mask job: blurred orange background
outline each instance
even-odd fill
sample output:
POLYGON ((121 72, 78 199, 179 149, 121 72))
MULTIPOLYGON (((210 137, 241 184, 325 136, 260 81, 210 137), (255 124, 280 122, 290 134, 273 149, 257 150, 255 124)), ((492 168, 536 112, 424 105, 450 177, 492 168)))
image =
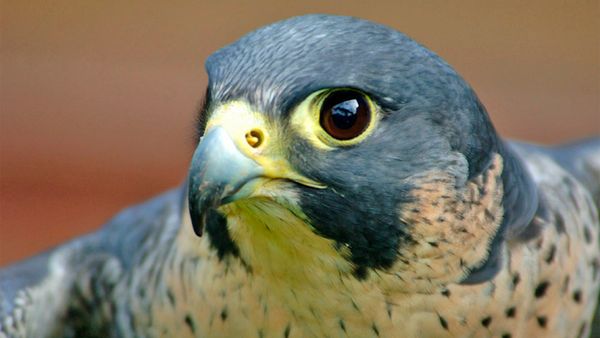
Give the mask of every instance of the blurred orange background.
POLYGON ((483 1, 367 2, 294 2, 272 1, 255 2, 73 1, 19 1, 3 0, 1 4, 0 91, 0 266, 20 259, 97 228, 121 208, 152 196, 181 182, 193 149, 194 118, 207 81, 202 63, 211 52, 235 40, 246 32, 282 18, 308 13, 333 13, 363 17, 397 28, 434 50, 456 68, 473 86, 488 109, 497 128, 503 136, 543 143, 553 143, 600 133, 600 14, 598 1, 483 1))

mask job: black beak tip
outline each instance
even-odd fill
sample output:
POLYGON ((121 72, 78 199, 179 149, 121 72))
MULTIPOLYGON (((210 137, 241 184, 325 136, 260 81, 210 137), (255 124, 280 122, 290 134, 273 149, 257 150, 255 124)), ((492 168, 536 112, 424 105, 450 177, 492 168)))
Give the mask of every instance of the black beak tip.
POLYGON ((203 236, 203 231, 205 223, 205 219, 204 212, 201 212, 198 208, 196 204, 191 201, 190 200, 189 209, 189 213, 191 220, 192 226, 195 234, 199 237, 203 236))
POLYGON ((194 219, 192 219, 192 223, 194 232, 198 237, 202 237, 203 233, 204 224, 202 223, 205 223, 200 220, 194 219))

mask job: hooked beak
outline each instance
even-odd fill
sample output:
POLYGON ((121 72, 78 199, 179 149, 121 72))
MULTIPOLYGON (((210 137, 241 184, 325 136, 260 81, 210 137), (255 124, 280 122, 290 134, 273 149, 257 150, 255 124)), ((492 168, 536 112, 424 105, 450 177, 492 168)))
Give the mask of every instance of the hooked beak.
POLYGON ((215 114, 216 118, 211 118, 207 127, 207 132, 203 137, 193 156, 188 179, 188 203, 193 229, 197 235, 201 237, 206 220, 207 210, 216 209, 222 205, 253 196, 263 183, 268 179, 281 179, 291 181, 309 187, 323 189, 325 186, 300 174, 290 167, 287 161, 276 151, 272 151, 274 146, 267 133, 263 121, 247 113, 248 109, 242 105, 232 105, 215 114), (247 130, 258 131, 258 136, 252 136, 247 130))
POLYGON ((193 156, 190 170, 188 186, 188 195, 190 214, 194 230, 197 235, 201 237, 207 209, 216 207, 247 196, 251 193, 250 187, 244 185, 253 179, 261 176, 265 172, 256 162, 241 153, 223 128, 216 127, 203 137, 193 156))

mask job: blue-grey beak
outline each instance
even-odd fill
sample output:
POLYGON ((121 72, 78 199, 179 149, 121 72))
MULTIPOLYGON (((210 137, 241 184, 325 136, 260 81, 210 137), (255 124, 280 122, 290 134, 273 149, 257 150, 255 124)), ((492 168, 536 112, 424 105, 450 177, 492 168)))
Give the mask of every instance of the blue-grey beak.
POLYGON ((202 139, 193 156, 188 179, 188 198, 190 215, 194 230, 198 237, 202 235, 205 220, 208 209, 217 207, 243 197, 249 193, 243 189, 244 185, 253 179, 258 178, 264 173, 264 169, 256 162, 241 153, 227 133, 221 126, 210 129, 202 139))

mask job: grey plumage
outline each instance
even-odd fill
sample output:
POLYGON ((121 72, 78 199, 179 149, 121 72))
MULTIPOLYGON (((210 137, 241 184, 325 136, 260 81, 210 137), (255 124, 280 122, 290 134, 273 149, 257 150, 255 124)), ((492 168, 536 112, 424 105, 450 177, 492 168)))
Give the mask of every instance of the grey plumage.
POLYGON ((115 325, 116 322, 128 323, 132 314, 127 305, 122 303, 127 294, 140 291, 129 289, 136 274, 140 278, 159 273, 160 256, 173 245, 173 239, 180 225, 182 193, 180 188, 166 193, 142 204, 128 208, 113 218, 97 232, 75 240, 34 258, 0 270, 0 336, 17 337, 103 337, 111 336, 126 337, 134 335, 127 325, 115 325), (125 288, 117 289, 119 283, 125 288))

